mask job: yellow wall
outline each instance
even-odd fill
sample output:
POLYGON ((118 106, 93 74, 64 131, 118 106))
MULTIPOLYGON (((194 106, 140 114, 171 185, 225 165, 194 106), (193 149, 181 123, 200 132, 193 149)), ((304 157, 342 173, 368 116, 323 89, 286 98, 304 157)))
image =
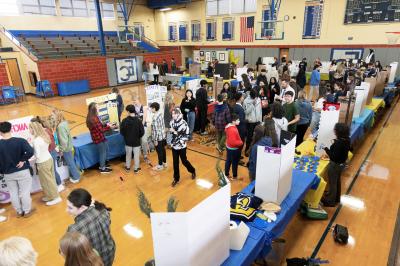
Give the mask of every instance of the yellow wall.
MULTIPOLYGON (((217 41, 205 41, 205 22, 207 18, 205 15, 205 1, 200 1, 191 3, 185 8, 165 12, 155 11, 155 18, 156 40, 161 45, 221 45, 225 46, 234 45, 277 45, 281 46, 290 45, 333 45, 360 44, 364 45, 375 44, 386 44, 387 42, 385 31, 399 31, 400 27, 400 23, 379 23, 360 25, 344 25, 344 17, 346 4, 346 0, 325 0, 322 23, 321 35, 320 39, 302 39, 305 0, 286 0, 282 2, 280 10, 278 14, 278 20, 282 20, 285 15, 289 16, 290 20, 284 23, 285 36, 285 40, 257 40, 252 43, 242 43, 239 41, 240 31, 240 17, 245 15, 239 15, 234 17, 235 21, 234 41, 222 41, 222 21, 226 16, 211 17, 217 19, 217 41), (200 20, 202 41, 198 42, 168 42, 168 22, 175 22, 186 21, 190 24, 190 20, 200 20), (353 40, 348 40, 348 37, 353 37, 353 40)), ((257 13, 250 13, 245 16, 255 15, 256 22, 261 21, 263 6, 267 1, 258 0, 258 4, 257 13)), ((189 26, 189 38, 191 35, 191 29, 189 26)))

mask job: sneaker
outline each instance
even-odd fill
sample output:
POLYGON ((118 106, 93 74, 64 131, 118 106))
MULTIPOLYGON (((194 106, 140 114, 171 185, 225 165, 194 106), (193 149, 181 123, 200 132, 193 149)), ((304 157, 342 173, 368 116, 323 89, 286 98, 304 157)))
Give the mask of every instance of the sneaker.
POLYGON ((43 202, 47 202, 52 201, 46 197, 42 197, 41 199, 43 202))
POLYGON ((158 171, 160 171, 164 169, 163 165, 155 165, 157 166, 153 167, 153 170, 158 171))
POLYGON ((80 180, 79 179, 75 179, 69 178, 69 181, 74 184, 79 183, 80 180))
POLYGON ((173 187, 175 187, 179 182, 180 181, 174 180, 171 185, 173 187))
POLYGON ((32 216, 32 215, 36 210, 36 208, 32 207, 30 211, 24 214, 23 215, 24 218, 28 218, 28 217, 32 216))
POLYGON ((105 168, 100 170, 100 173, 103 174, 108 174, 112 172, 112 169, 110 168, 106 168, 108 167, 105 168))
POLYGON ((164 170, 165 169, 169 166, 168 165, 167 163, 163 163, 164 170))
POLYGON ((0 216, 0 222, 3 222, 7 220, 8 219, 4 216, 0 216))
POLYGON ((46 202, 46 205, 49 206, 55 205, 61 202, 62 202, 62 201, 61 197, 57 197, 57 198, 50 201, 46 202))
POLYGON ((125 172, 129 173, 130 172, 130 168, 129 168, 125 166, 124 165, 125 172))
POLYGON ((140 168, 134 169, 134 173, 136 174, 137 173, 142 169, 139 167, 140 168))
POLYGON ((59 184, 57 188, 58 192, 63 192, 61 191, 65 190, 65 186, 62 184, 60 184, 60 186, 59 184))
POLYGON ((21 218, 24 217, 24 212, 19 212, 21 213, 17 212, 17 218, 21 218))

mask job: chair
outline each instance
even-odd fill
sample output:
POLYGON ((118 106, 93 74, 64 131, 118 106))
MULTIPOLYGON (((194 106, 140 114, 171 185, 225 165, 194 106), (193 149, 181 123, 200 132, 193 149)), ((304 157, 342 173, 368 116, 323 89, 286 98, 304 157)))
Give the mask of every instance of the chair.
POLYGON ((15 93, 18 101, 22 100, 23 102, 25 98, 25 90, 24 92, 23 88, 19 87, 15 87, 15 93))
POLYGON ((14 87, 10 86, 4 86, 2 90, 2 94, 4 103, 16 103, 17 101, 16 93, 15 92, 14 87))
POLYGON ((54 96, 54 93, 52 89, 51 90, 50 82, 47 80, 42 80, 44 81, 39 81, 37 82, 36 95, 42 97, 46 98, 48 95, 53 96, 54 96))

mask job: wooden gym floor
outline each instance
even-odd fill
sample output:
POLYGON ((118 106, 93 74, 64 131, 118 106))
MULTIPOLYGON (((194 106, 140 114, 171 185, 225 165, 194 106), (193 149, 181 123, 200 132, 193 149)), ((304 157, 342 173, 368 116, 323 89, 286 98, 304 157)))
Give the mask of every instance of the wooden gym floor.
MULTIPOLYGON (((181 183, 175 188, 171 188, 172 176, 172 155, 167 149, 168 170, 161 172, 155 172, 142 162, 142 171, 138 174, 126 174, 123 170, 123 162, 116 160, 111 162, 114 171, 109 175, 100 175, 96 170, 87 170, 79 184, 68 183, 61 195, 64 202, 55 206, 47 207, 41 201, 42 193, 37 193, 32 196, 37 213, 28 219, 17 219, 15 213, 9 204, 0 206, 6 208, 7 221, 0 224, 0 239, 15 235, 28 237, 39 254, 38 265, 63 265, 63 259, 58 252, 58 242, 74 219, 66 213, 65 198, 72 189, 82 187, 88 189, 94 198, 105 203, 112 208, 112 233, 117 245, 115 266, 142 265, 153 256, 150 220, 139 210, 137 198, 137 188, 142 189, 150 200, 154 211, 165 211, 168 198, 172 195, 179 199, 178 211, 187 211, 209 195, 218 188, 215 167, 218 157, 215 147, 202 144, 204 140, 196 137, 196 141, 188 145, 188 157, 197 170, 198 180, 203 180, 213 183, 212 188, 207 188, 191 180, 185 168, 181 168, 181 183)), ((308 220, 296 214, 282 237, 286 240, 286 257, 310 257, 313 253, 318 257, 330 260, 330 265, 387 265, 399 204, 400 178, 400 168, 397 164, 400 160, 400 145, 396 136, 400 130, 400 105, 395 105, 392 112, 388 110, 383 117, 365 137, 361 145, 356 149, 354 158, 342 177, 342 194, 347 193, 365 204, 363 209, 356 206, 344 205, 340 208, 326 208, 329 214, 329 219, 325 221, 308 220), (326 228, 337 223, 347 226, 351 237, 350 243, 346 246, 340 246, 334 243, 330 232, 323 238, 326 228)), ((87 109, 84 99, 109 93, 109 89, 100 89, 81 95, 44 99, 28 96, 26 102, 0 107, 1 120, 13 119, 31 115, 48 115, 54 107, 63 110, 72 130, 72 136, 87 132, 85 121, 87 109)), ((129 104, 132 92, 139 93, 142 103, 145 103, 144 86, 141 84, 122 87, 122 93, 125 105, 129 104)), ((239 167, 239 173, 245 180, 232 183, 232 193, 237 193, 249 183, 246 167, 239 167)), ((179 105, 184 91, 175 91, 175 102, 179 105)), ((156 162, 156 152, 150 155, 152 162, 156 162)), ((221 161, 222 168, 225 163, 221 161)))

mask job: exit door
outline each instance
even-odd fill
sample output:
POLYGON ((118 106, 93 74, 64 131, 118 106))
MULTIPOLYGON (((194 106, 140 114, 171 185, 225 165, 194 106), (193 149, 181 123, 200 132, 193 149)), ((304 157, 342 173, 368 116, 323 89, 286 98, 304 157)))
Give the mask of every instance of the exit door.
POLYGON ((289 55, 289 48, 280 48, 280 54, 279 59, 280 63, 282 59, 284 56, 286 59, 286 61, 288 61, 289 55))
POLYGON ((15 87, 19 87, 24 89, 24 91, 25 91, 22 80, 21 75, 20 69, 19 68, 17 59, 3 59, 3 63, 4 61, 6 63, 6 67, 8 71, 8 73, 11 79, 11 85, 15 87))

